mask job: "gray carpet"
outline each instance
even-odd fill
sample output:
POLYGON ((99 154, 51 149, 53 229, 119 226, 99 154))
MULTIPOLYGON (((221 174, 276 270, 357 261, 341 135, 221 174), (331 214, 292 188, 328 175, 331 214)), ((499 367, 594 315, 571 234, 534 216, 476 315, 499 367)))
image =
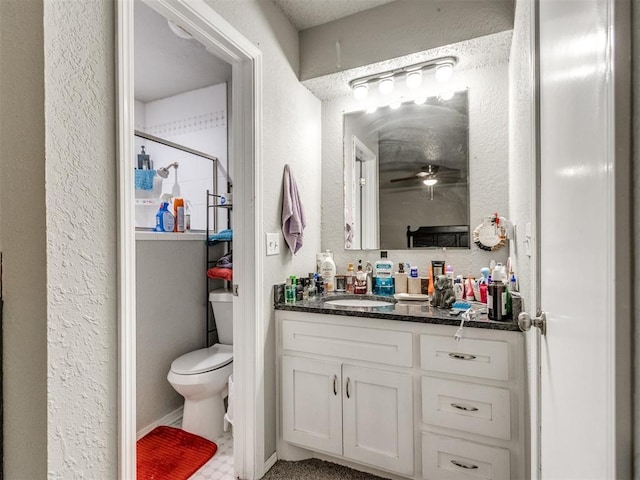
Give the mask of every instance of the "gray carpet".
POLYGON ((316 459, 310 459, 296 462, 278 460, 275 464, 263 478, 263 480, 382 480, 382 477, 350 469, 346 467, 316 459))

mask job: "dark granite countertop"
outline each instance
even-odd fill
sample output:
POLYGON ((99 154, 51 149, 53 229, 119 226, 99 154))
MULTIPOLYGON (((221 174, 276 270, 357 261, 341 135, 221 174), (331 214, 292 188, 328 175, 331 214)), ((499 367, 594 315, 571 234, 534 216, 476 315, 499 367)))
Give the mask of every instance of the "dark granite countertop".
MULTIPOLYGON (((459 326, 461 321, 461 314, 451 315, 451 310, 439 309, 431 306, 428 301, 402 300, 397 301, 392 297, 382 297, 373 295, 333 294, 328 294, 321 298, 315 298, 285 305, 283 296, 280 296, 278 291, 274 291, 274 298, 275 302, 274 308, 278 310, 360 317, 375 318, 389 320, 459 326), (362 307, 340 306, 327 304, 326 301, 334 299, 346 299, 349 298, 383 300, 396 302, 387 306, 379 307, 362 307)), ((476 302, 471 302, 472 307, 477 314, 474 321, 465 321, 465 327, 490 329, 521 332, 517 323, 511 320, 505 322, 489 320, 486 313, 486 305, 476 302)))

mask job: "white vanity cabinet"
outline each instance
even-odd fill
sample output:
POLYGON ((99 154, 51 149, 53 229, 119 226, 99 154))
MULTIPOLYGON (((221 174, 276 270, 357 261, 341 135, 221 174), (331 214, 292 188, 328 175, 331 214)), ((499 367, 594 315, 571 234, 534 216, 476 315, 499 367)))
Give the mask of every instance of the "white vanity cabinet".
POLYGON ((525 450, 526 441, 524 344, 520 332, 473 328, 465 328, 462 342, 456 342, 453 337, 457 327, 413 322, 276 310, 279 366, 280 442, 327 455, 342 463, 353 462, 391 473, 393 478, 409 478, 417 480, 528 478, 525 450))
POLYGON ((322 324, 285 320, 281 323, 284 349, 291 354, 282 354, 280 376, 281 390, 282 436, 285 441, 404 475, 412 475, 414 470, 413 379, 411 375, 382 369, 377 360, 400 363, 411 359, 411 334, 368 329, 338 325, 328 329, 322 324), (377 363, 376 368, 354 363, 357 358, 377 363), (303 354, 323 354, 334 359, 309 357, 303 354))

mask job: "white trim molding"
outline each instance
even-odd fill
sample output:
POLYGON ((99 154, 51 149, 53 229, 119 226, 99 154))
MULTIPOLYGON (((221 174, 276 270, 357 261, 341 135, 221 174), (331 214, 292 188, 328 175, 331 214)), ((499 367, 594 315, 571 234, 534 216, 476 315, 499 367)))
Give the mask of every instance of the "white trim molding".
MULTIPOLYGON (((166 18, 175 22, 187 30, 212 53, 231 64, 233 68, 230 153, 234 174, 234 280, 238 284, 239 296, 234 301, 234 408, 241 412, 234 421, 234 454, 235 476, 250 480, 262 477, 266 466, 264 450, 264 388, 262 384, 265 330, 264 297, 261 286, 263 275, 262 210, 263 187, 261 178, 262 164, 261 106, 262 102, 262 56, 259 50, 202 0, 142 0, 166 18)), ((134 154, 133 141, 133 15, 132 0, 118 0, 118 83, 120 169, 119 176, 120 245, 119 264, 121 274, 119 289, 121 303, 120 318, 120 403, 119 468, 120 478, 135 478, 135 272, 135 245, 133 215, 133 183, 131 171, 124 162, 134 154)))

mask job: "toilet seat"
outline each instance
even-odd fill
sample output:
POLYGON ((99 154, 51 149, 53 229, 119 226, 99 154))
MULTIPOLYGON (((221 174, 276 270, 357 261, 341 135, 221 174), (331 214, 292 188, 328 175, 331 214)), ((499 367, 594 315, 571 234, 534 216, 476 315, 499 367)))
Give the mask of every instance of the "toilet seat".
POLYGON ((216 344, 210 347, 201 349, 184 354, 173 361, 171 365, 171 371, 176 374, 183 375, 194 375, 216 370, 224 367, 233 361, 233 347, 229 345, 216 344))

